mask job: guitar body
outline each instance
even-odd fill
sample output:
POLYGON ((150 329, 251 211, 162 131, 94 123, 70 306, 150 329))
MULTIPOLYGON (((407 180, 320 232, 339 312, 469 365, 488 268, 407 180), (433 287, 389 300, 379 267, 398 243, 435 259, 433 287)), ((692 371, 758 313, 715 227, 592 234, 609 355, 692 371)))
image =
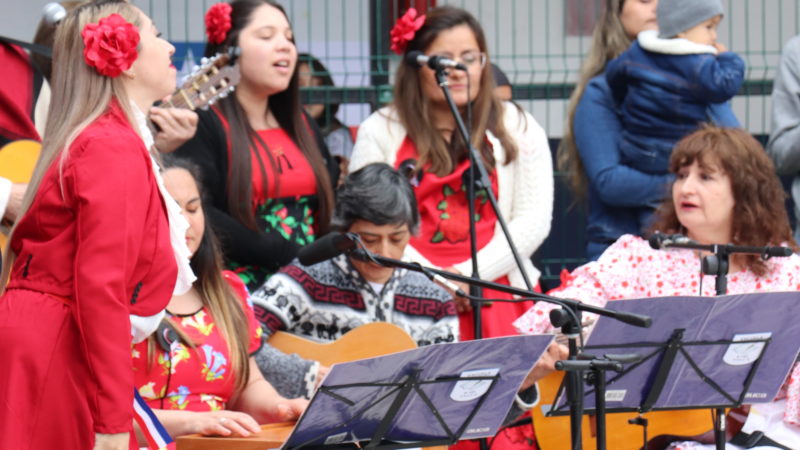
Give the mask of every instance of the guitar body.
MULTIPOLYGON (((32 176, 37 161, 40 155, 41 149, 41 143, 31 140, 19 140, 7 144, 0 149, 0 177, 8 179, 13 183, 28 183, 32 176)), ((0 229, 0 249, 4 248, 6 243, 8 230, 5 226, 0 229)))
POLYGON ((6 178, 10 180, 14 183, 29 183, 41 151, 41 143, 31 140, 19 140, 7 144, 0 149, 0 177, 6 178))
MULTIPOLYGON (((545 417, 542 407, 547 409, 554 401, 563 377, 563 372, 555 372, 538 382, 541 400, 531 411, 539 447, 543 450, 558 450, 571 448, 570 437, 571 432, 569 415, 545 417)), ((648 440, 664 434, 687 436, 696 436, 713 429, 713 425, 710 411, 705 409, 657 411, 642 414, 642 417, 648 420, 648 440)), ((643 426, 629 424, 627 420, 639 417, 638 413, 607 413, 606 418, 607 448, 617 450, 637 450, 643 447, 643 426)), ((582 432, 583 448, 596 448, 596 425, 594 417, 585 415, 582 422, 582 432)))
POLYGON ((180 436, 175 439, 176 447, 177 450, 216 450, 220 449, 237 450, 262 450, 276 448, 280 448, 290 435, 294 427, 294 423, 288 422, 266 424, 261 426, 261 432, 247 437, 237 437, 233 436, 229 437, 202 436, 197 434, 180 436))
POLYGON ((334 342, 326 343, 319 343, 290 333, 278 331, 269 338, 268 344, 288 354, 295 353, 304 359, 315 360, 326 366, 338 363, 379 356, 415 348, 417 347, 415 342, 402 328, 390 323, 376 322, 360 326, 352 330, 334 342))

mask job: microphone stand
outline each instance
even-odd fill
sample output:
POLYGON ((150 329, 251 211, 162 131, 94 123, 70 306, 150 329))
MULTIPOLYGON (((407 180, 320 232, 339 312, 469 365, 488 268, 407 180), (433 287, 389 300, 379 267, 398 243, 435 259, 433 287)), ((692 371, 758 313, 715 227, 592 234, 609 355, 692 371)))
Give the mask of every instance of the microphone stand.
MULTIPOLYGON (((532 286, 496 201, 486 168, 483 164, 481 156, 472 144, 469 131, 464 123, 447 85, 447 72, 444 68, 440 67, 435 70, 437 82, 442 90, 462 138, 469 151, 470 164, 468 174, 467 197, 469 220, 471 271, 471 278, 480 279, 477 258, 477 242, 475 212, 476 184, 476 175, 478 184, 485 191, 511 250, 516 263, 523 277, 528 292, 533 290, 532 286)), ((482 305, 476 298, 482 297, 482 287, 474 283, 469 283, 474 331, 474 339, 482 339, 482 305)), ((480 439, 480 450, 488 450, 487 439, 480 439)))
MULTIPOLYGON (((358 241, 359 248, 352 250, 349 256, 364 261, 373 262, 383 266, 401 268, 422 273, 432 280, 436 275, 452 280, 503 292, 529 299, 556 304, 562 307, 560 315, 557 310, 551 311, 551 319, 556 327, 560 326, 569 339, 569 360, 579 360, 577 340, 581 333, 581 312, 584 311, 612 318, 639 327, 649 327, 652 321, 650 317, 638 314, 616 311, 579 302, 575 300, 558 298, 493 282, 483 280, 423 266, 418 263, 411 263, 385 257, 371 253, 358 241)), ((567 381, 566 389, 570 410, 571 436, 572 448, 578 450, 582 448, 581 430, 583 411, 583 370, 576 370, 566 373, 567 381)))
MULTIPOLYGON (((701 265, 703 274, 715 276, 715 292, 717 296, 727 295, 727 277, 730 265, 730 256, 734 254, 754 254, 759 255, 765 260, 773 256, 782 257, 790 256, 792 252, 788 247, 754 246, 743 246, 731 244, 701 244, 687 239, 686 241, 676 242, 665 242, 660 248, 679 248, 706 251, 712 254, 703 257, 701 265)), ((726 417, 724 408, 716 408, 714 416, 714 430, 715 446, 717 450, 724 450, 726 446, 726 417)))
MULTIPOLYGON (((484 189, 510 248, 516 263, 523 277, 527 290, 532 291, 533 287, 523 265, 517 249, 512 239, 506 223, 499 209, 495 195, 491 188, 491 184, 487 170, 478 151, 472 144, 469 131, 463 120, 453 99, 447 84, 447 71, 443 67, 435 70, 437 82, 442 90, 447 103, 456 123, 457 128, 469 152, 470 163, 468 179, 467 193, 469 212, 470 240, 470 249, 472 265, 472 277, 479 278, 477 259, 477 245, 474 202, 476 195, 475 189, 477 185, 484 189)), ((478 311, 474 317, 475 325, 475 339, 481 339, 480 315, 478 311)), ((474 293, 472 288, 470 294, 479 298, 480 292, 474 293)))

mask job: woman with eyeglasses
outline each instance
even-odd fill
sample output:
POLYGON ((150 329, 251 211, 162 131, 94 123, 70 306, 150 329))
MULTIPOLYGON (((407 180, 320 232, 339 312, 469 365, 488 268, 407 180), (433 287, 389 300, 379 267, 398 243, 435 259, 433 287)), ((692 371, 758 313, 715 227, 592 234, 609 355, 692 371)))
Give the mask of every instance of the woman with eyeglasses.
MULTIPOLYGON (((404 56, 413 51, 450 58, 463 64, 468 70, 448 70, 447 81, 454 100, 489 173, 492 189, 498 200, 500 213, 506 221, 531 283, 537 285, 539 274, 529 259, 550 231, 553 196, 552 162, 546 134, 532 116, 511 103, 501 101, 493 92, 494 84, 483 30, 475 18, 463 9, 445 6, 429 10, 426 16, 416 17, 416 10, 408 10, 392 31, 392 50, 404 56)), ((470 239, 466 185, 469 171, 468 150, 456 127, 456 123, 432 70, 426 67, 419 69, 401 63, 397 70, 393 103, 371 115, 360 127, 349 168, 351 173, 372 162, 383 162, 408 173, 414 186, 421 217, 420 230, 406 249, 406 257, 424 265, 443 268, 454 273, 471 275, 470 239)), ((480 278, 521 287, 525 284, 485 192, 478 191, 476 198, 478 265, 480 278)), ((511 325, 515 311, 525 310, 525 304, 496 302, 481 308, 483 337, 517 334, 511 325)), ((468 301, 458 296, 461 340, 472 339, 475 335, 468 301)), ((484 290, 484 298, 510 298, 498 292, 484 290)), ((467 293, 468 286, 459 286, 467 293)))

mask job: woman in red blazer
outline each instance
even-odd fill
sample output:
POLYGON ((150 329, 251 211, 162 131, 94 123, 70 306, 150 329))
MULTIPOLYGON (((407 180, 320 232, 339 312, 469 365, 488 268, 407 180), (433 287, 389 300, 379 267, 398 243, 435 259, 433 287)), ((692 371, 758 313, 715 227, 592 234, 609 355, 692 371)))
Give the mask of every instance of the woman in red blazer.
POLYGON ((176 286, 178 268, 170 240, 170 224, 151 155, 152 136, 146 128, 143 111, 175 89, 175 70, 170 61, 174 48, 159 35, 151 20, 135 7, 121 0, 101 0, 76 8, 57 28, 54 53, 53 95, 42 153, 23 206, 25 212, 11 235, 4 271, 4 292, 0 300, 0 352, 7 364, 0 372, 0 449, 127 449, 132 426, 133 380, 131 361, 131 315, 150 316, 162 311, 176 286))

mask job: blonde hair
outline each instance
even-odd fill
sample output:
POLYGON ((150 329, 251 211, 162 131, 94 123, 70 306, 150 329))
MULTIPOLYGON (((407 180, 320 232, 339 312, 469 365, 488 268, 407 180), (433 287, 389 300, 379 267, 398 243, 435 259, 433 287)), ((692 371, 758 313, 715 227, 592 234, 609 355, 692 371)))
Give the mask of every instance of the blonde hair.
MULTIPOLYGON (((20 218, 26 213, 35 198, 40 184, 49 167, 58 160, 60 173, 69 155, 69 147, 83 130, 107 110, 112 99, 116 99, 134 130, 138 130, 121 77, 111 78, 100 75, 83 60, 84 43, 80 34, 84 27, 114 13, 118 14, 138 28, 142 26, 141 14, 136 8, 125 0, 99 0, 82 5, 74 10, 57 26, 54 42, 53 57, 52 94, 40 156, 24 196, 20 218)), ((0 287, 0 292, 4 291, 15 256, 10 246, 14 232, 13 228, 7 243, 0 287)))
POLYGON ((557 152, 557 161, 559 170, 568 172, 570 185, 579 200, 585 197, 587 186, 587 182, 584 169, 574 136, 574 118, 578 104, 582 97, 586 86, 591 79, 604 72, 608 62, 618 56, 628 48, 632 42, 625 30, 619 16, 626 0, 607 0, 605 8, 593 32, 592 45, 582 66, 578 81, 569 100, 568 113, 564 134, 557 152))

